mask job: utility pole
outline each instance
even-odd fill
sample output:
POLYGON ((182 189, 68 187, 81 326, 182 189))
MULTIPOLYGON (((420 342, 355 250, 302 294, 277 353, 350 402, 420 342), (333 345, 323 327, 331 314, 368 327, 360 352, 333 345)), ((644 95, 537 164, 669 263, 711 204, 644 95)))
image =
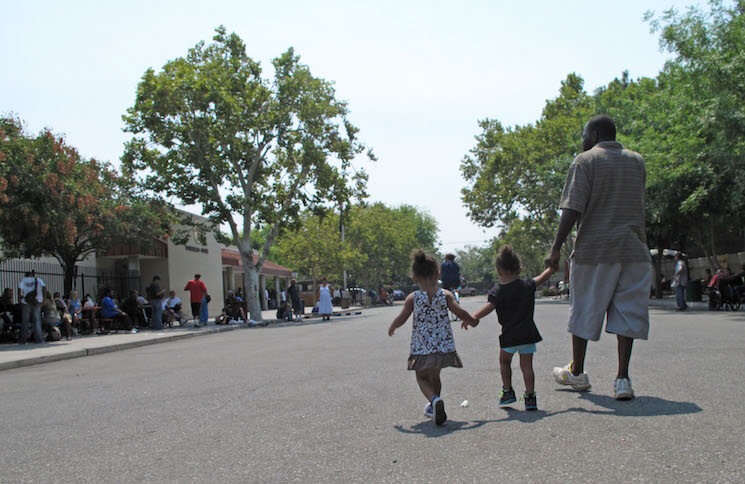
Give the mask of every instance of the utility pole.
MULTIPOLYGON (((343 201, 340 205, 340 226, 341 240, 343 244, 345 240, 344 214, 344 208, 343 201)), ((347 287, 347 272, 345 268, 343 270, 343 289, 346 293, 347 287)))

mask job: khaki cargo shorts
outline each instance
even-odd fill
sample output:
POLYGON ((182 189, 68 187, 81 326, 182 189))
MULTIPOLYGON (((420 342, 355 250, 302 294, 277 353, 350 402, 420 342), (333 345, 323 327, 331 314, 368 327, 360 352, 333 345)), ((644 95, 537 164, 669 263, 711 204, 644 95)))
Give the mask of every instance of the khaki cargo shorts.
POLYGON ((572 263, 570 271, 570 305, 569 332, 579 337, 594 341, 599 340, 604 320, 607 316, 606 332, 637 339, 647 340, 649 331, 649 318, 648 307, 652 276, 652 265, 648 262, 626 262, 622 263, 578 264, 572 263))

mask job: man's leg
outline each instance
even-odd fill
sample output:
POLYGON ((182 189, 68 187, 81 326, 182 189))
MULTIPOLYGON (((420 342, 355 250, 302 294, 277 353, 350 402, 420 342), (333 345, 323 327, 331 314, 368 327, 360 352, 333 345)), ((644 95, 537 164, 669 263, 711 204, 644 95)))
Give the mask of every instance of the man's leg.
POLYGON ((42 327, 41 312, 41 307, 38 303, 31 306, 31 312, 33 325, 33 329, 35 340, 39 345, 44 343, 42 327))
POLYGON ((20 335, 18 343, 21 344, 26 344, 28 337, 28 329, 31 323, 31 306, 28 304, 21 304, 22 310, 22 315, 20 329, 20 335))
POLYGON ((633 345, 633 339, 625 336, 617 335, 618 343, 618 360, 619 362, 617 379, 627 379, 629 378, 628 374, 629 366, 633 345))
POLYGON ((572 374, 576 376, 584 372, 584 364, 588 340, 572 334, 572 345, 573 359, 571 369, 572 374))

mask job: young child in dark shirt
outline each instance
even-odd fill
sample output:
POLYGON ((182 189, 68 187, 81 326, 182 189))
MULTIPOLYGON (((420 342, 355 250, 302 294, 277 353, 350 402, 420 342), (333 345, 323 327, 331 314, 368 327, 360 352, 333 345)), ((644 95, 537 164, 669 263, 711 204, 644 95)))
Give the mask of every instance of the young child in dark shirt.
MULTIPOLYGON (((509 405, 517 400, 512 384, 511 360, 514 354, 518 352, 526 389, 524 400, 526 410, 537 410, 537 403, 534 389, 533 354, 536 350, 536 345, 542 338, 533 320, 536 287, 542 284, 555 271, 549 267, 542 274, 534 278, 519 278, 521 271, 520 259, 509 244, 501 247, 495 262, 500 281, 488 293, 488 303, 472 316, 477 321, 495 310, 503 333, 499 336, 500 344, 499 360, 503 386, 500 396, 499 405, 509 405)), ((462 325, 465 329, 469 324, 464 322, 462 325)))

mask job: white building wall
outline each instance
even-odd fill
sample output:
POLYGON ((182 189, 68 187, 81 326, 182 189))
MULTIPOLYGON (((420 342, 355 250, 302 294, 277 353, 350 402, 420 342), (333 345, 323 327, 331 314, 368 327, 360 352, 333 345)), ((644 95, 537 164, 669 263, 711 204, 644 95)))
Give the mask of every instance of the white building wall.
MULTIPOLYGON (((184 290, 185 285, 197 273, 201 274, 201 279, 205 284, 211 299, 209 306, 209 315, 212 319, 221 312, 224 300, 222 266, 222 247, 210 231, 206 236, 206 245, 199 242, 193 233, 186 245, 177 245, 169 240, 168 245, 168 282, 163 281, 162 287, 172 289, 184 302, 185 315, 191 316, 190 309, 190 294, 184 290)), ((206 222, 208 220, 193 214, 192 216, 202 222, 206 222)), ((163 274, 160 275, 163 280, 163 274)))

